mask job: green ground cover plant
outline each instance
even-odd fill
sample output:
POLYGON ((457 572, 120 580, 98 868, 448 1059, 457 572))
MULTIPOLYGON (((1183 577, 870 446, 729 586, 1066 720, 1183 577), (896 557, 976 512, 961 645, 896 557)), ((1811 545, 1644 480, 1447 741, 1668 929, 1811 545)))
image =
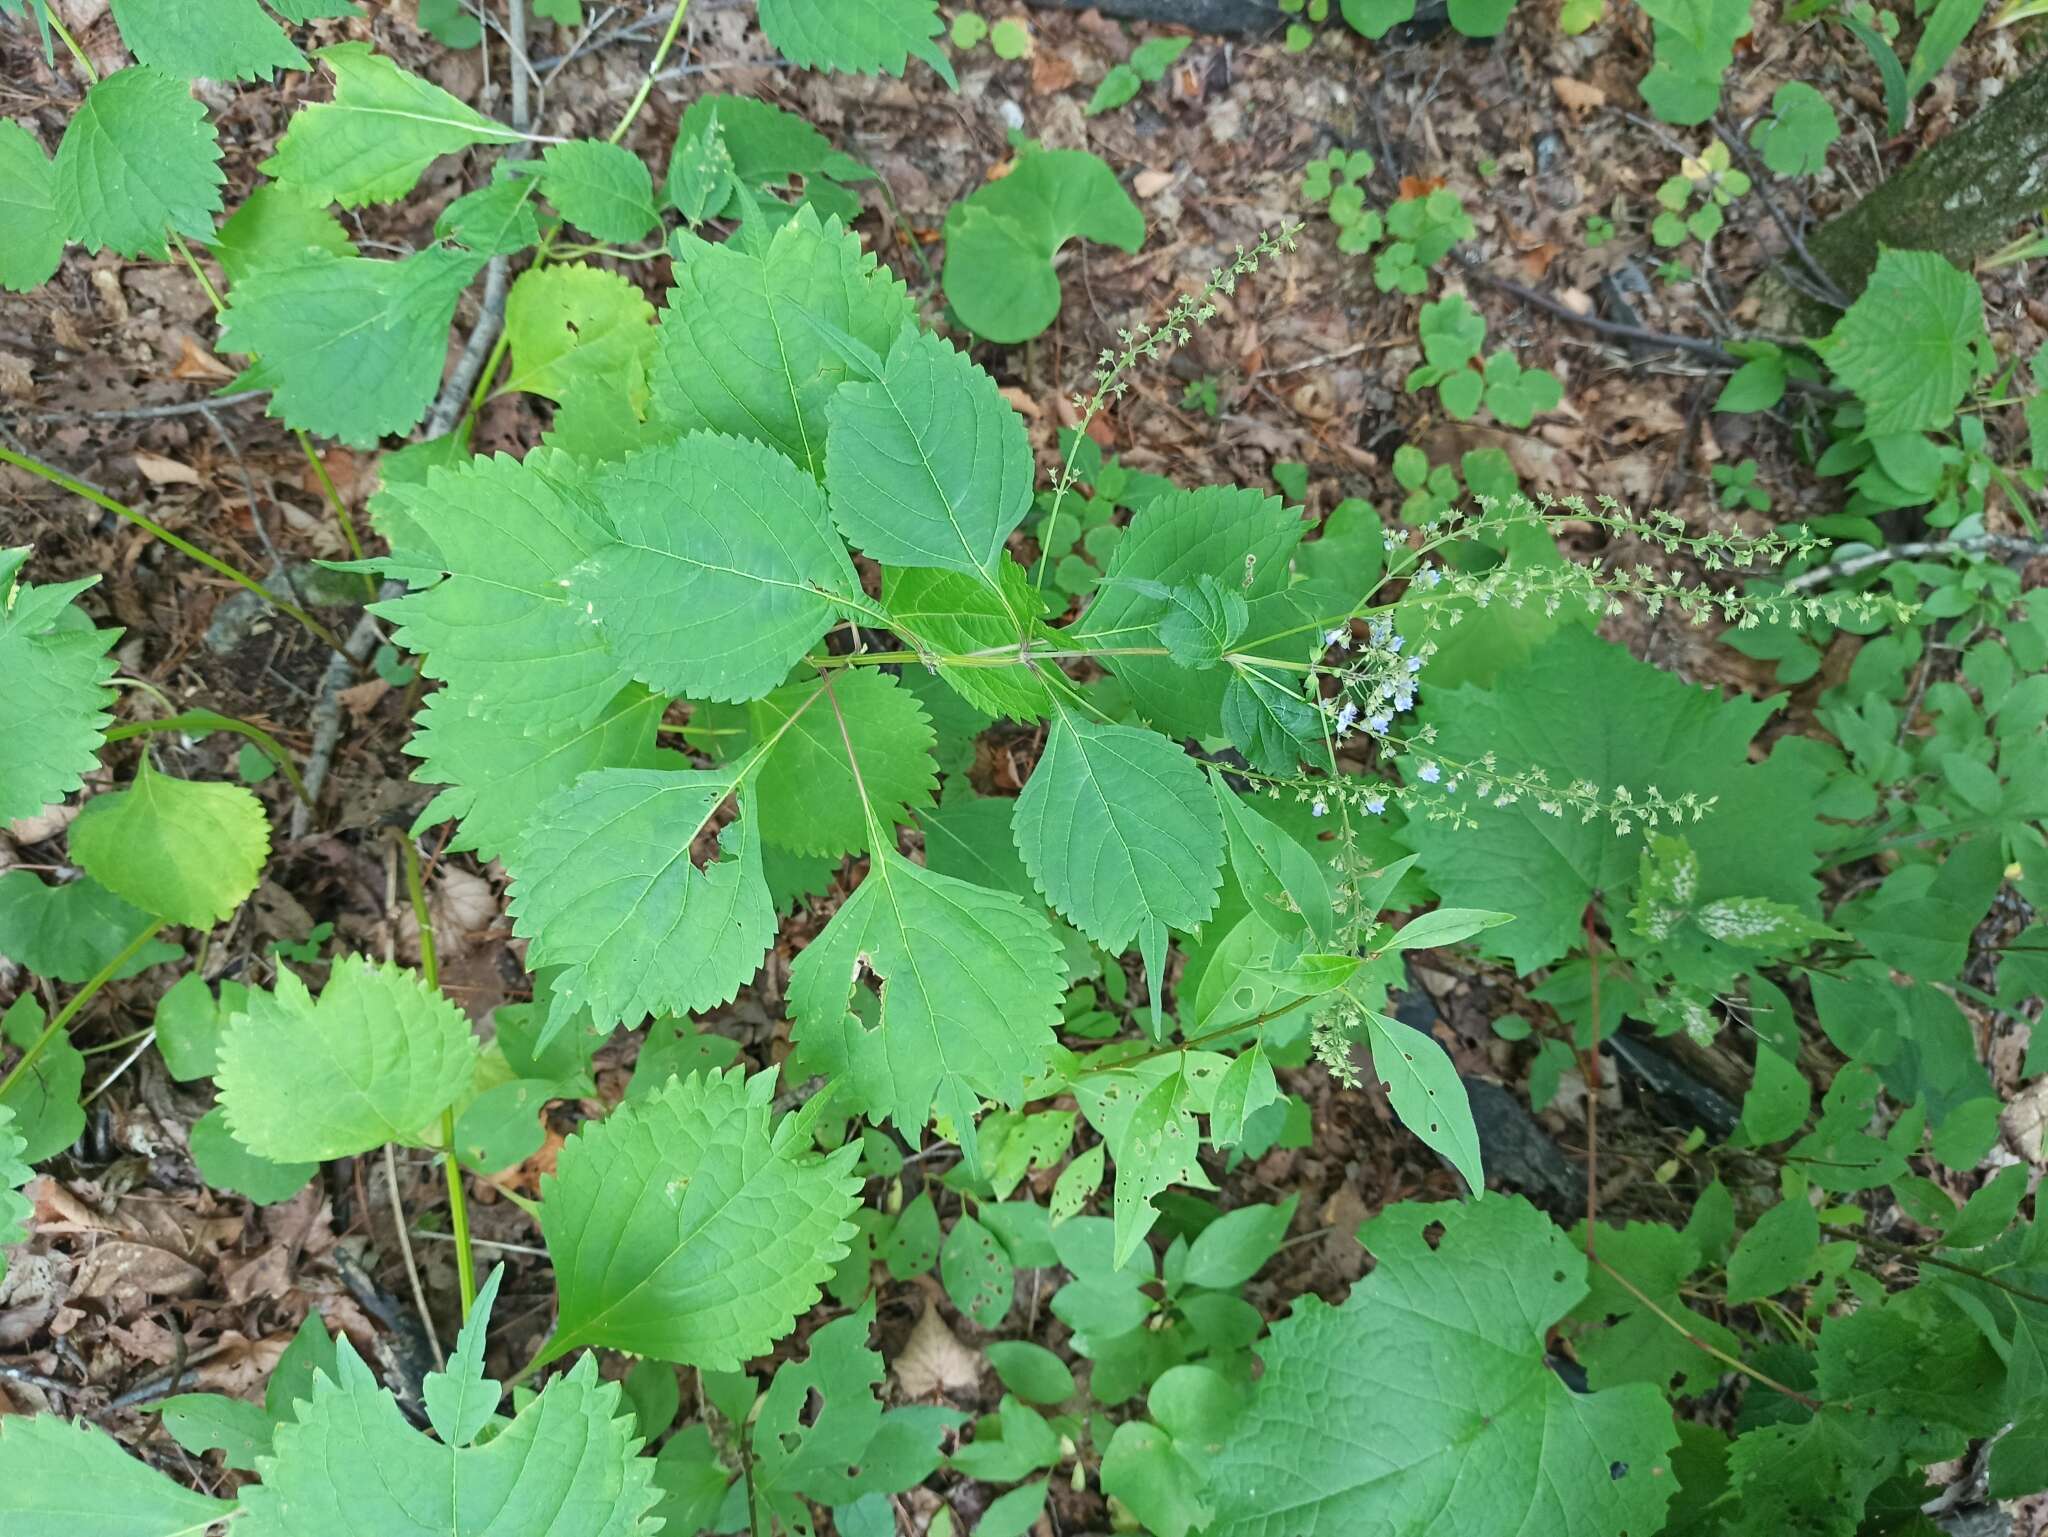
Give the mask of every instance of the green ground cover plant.
MULTIPOLYGON (((999 384, 851 231, 873 172, 792 112, 708 93, 684 115, 665 166, 622 147, 645 84, 608 138, 553 141, 493 120, 360 42, 302 53, 286 28, 322 6, 169 8, 114 5, 134 65, 90 82, 56 153, 0 122, 0 282, 42 284, 71 246, 182 261, 284 427, 369 450, 417 431, 437 396, 457 301, 493 260, 523 261, 472 408, 450 431, 393 449, 343 575, 371 584, 399 676, 424 685, 407 751, 435 795, 400 845, 421 959, 287 955, 270 983, 207 984, 190 958, 258 889, 274 834, 257 793, 160 769, 152 734, 234 732, 248 780, 297 769, 262 728, 207 709, 120 723, 118 638, 19 546, 0 555, 0 823, 88 794, 64 837, 73 880, 0 872, 0 950, 37 977, 0 1019, 0 1248, 26 1236, 28 1181, 84 1129, 76 1021, 114 979, 163 978, 152 1036, 170 1076, 216 1096, 190 1141, 208 1183, 267 1204, 291 1198, 330 1160, 421 1148, 444 1169, 463 1327, 415 1413, 315 1315, 273 1370, 262 1400, 180 1393, 160 1405, 164 1434, 237 1477, 195 1490, 82 1419, 0 1417, 0 1527, 10 1534, 587 1537, 897 1531, 893 1498, 945 1467, 994 1487, 982 1537, 1033 1531, 1058 1480, 1095 1481, 1124 1529, 1174 1537, 1517 1531, 1544 1536, 1925 1532, 1926 1468, 1980 1450, 1996 1498, 2048 1488, 2048 1244, 2018 1164, 1956 1201, 1935 1177, 1984 1162, 2001 1112, 1963 1005, 2024 1020, 2048 981, 2048 923, 1988 949, 1977 933, 2000 896, 2048 901, 2048 601, 1995 559, 1986 496, 2048 472, 2041 361, 2001 355, 1974 276, 1935 252, 1885 250, 1868 285, 1811 337, 1738 340, 1717 410, 1754 413, 1815 392, 1816 471, 1846 484, 1827 518, 1765 526, 1524 496, 1505 452, 1392 455, 1398 514, 1348 500, 1319 522, 1259 486, 1180 486, 1106 455, 1089 425, 1305 236, 1282 225, 1102 352, 1049 467, 999 384), (1495 1027, 1532 1053, 1531 1098, 1590 1077, 1625 1020, 1702 1045, 1738 1031, 1754 1073, 1731 1126, 1678 1133, 1651 1178, 1681 1219, 1565 1222, 1489 1184, 1481 1131, 1451 1053, 1397 1014, 1410 953, 1458 947, 1506 968, 1545 1012, 1495 1027), (1301 1069, 1376 1090, 1466 1198, 1389 1204, 1356 1232, 1374 1267, 1336 1304, 1306 1294, 1272 1317, 1244 1295, 1287 1245, 1296 1203, 1216 1201, 1218 1176, 1310 1135, 1301 1069), (526 1212, 554 1294, 544 1343, 500 1380, 485 1360, 502 1276, 473 1255, 464 1186, 538 1150, 545 1104, 595 1095, 595 1054, 621 1032, 646 1032, 623 1100, 574 1132, 526 1212), (1067 1353, 1018 1337, 988 1345, 1002 1400, 985 1416, 882 1399, 874 1268, 935 1284, 983 1330, 1021 1334, 1020 1272, 1043 1272, 1067 1353), (532 987, 481 1038, 441 984, 417 838, 445 825, 447 850, 501 863, 532 987), (1780 704, 1688 683, 1598 633, 1618 612, 1676 615, 1796 687, 1851 637, 1806 735, 1773 729, 1780 704), (226 210, 220 135, 187 80, 309 74, 254 193, 226 210), (787 968, 788 1059, 763 1069, 695 1021, 753 988, 791 910, 831 910, 787 968), (440 156, 481 147, 499 156, 410 255, 367 255, 336 212, 407 199, 440 156), (549 401, 549 431, 524 457, 470 453, 474 406, 493 388, 549 401), (1018 794, 976 789, 975 744, 1008 733, 1034 745, 1018 794), (1950 536, 1893 559, 1877 518, 1913 509, 1950 536), (2001 459, 1981 420, 2010 407, 2031 427, 2029 460, 2001 459), (673 264, 659 307, 617 269, 656 255, 673 264), (1882 1200, 1930 1235, 1907 1247, 1867 1231, 1882 1200), (1824 873, 1883 853, 1882 877, 1846 891, 1824 873), (901 1201, 906 1161, 932 1158, 924 1191, 901 1201)), ((1452 280, 1473 219, 1448 188, 1369 203, 1374 157, 1342 149, 1308 164, 1304 186, 1384 291, 1418 299, 1412 392, 1518 430, 1559 407, 1559 378, 1521 365, 1452 280)), ((1139 248, 1145 219, 1103 159, 1028 144, 945 220, 943 292, 957 331, 1023 344, 1058 316, 1067 241, 1139 248)), ((760 29, 797 66, 943 78, 980 35, 923 0, 761 0, 760 29)), ((1645 7, 1655 45, 1645 98, 1671 124, 1709 120, 1749 15, 1645 7)), ((1648 239, 1710 243, 1750 179, 1715 135, 1664 189, 1648 239)), ((1780 177, 1825 164, 1837 116, 1787 85, 1751 142, 1780 177)), ((342 644, 255 579, 23 452, 0 460, 81 493, 342 644)), ((1969 28, 1943 0, 1912 59, 1915 91, 1969 28)), ((1178 55, 1155 48, 1095 100, 1125 106, 1178 55)), ((1768 511, 1752 464, 1715 477, 1725 505, 1768 511)), ((1490 37, 1511 7, 1452 3, 1452 26, 1490 37)), ((41 0, 10 0, 57 45, 93 67, 41 0)), ((1407 17, 1346 0, 1341 15, 1375 37, 1407 17)))

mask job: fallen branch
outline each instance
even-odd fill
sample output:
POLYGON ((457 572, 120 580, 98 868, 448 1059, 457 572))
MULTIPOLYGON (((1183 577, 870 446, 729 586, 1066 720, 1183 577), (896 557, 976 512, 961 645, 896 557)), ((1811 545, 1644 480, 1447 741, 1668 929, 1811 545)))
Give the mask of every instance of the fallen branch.
POLYGON ((2048 557, 2048 541, 2031 540, 2012 535, 1986 534, 1957 539, 1908 542, 1865 551, 1807 571, 1787 582, 1787 591, 1807 591, 1842 577, 1852 576, 1879 565, 1933 555, 1993 553, 2004 559, 2031 559, 2048 557))
POLYGON ((1280 31, 1288 19, 1275 0, 1026 0, 1035 7, 1072 11, 1097 10, 1108 17, 1183 26, 1197 32, 1221 35, 1264 34, 1280 31))

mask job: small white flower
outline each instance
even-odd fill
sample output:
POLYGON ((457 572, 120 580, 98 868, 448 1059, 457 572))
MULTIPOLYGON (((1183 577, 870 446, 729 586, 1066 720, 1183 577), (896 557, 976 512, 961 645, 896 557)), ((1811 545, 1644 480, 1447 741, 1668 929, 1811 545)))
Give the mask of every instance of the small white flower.
POLYGON ((1433 784, 1439 782, 1441 775, 1441 767, 1433 762, 1424 762, 1417 771, 1418 777, 1424 782, 1433 784))
POLYGON ((1375 793, 1367 797, 1364 803, 1364 808, 1369 814, 1378 815, 1384 812, 1387 803, 1385 795, 1375 793))
POLYGON ((1319 796, 1313 802, 1311 807, 1312 817, 1321 818, 1327 814, 1328 809, 1326 800, 1319 796))

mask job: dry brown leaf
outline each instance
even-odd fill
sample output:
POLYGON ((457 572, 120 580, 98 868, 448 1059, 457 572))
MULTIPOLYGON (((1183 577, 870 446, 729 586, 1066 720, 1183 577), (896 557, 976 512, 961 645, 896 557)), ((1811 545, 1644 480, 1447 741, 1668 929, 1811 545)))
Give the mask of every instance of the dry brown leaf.
POLYGON ((33 377, 29 360, 12 352, 0 351, 0 395, 21 398, 29 396, 33 386, 33 377))
POLYGON ((1139 171, 1133 178, 1133 189, 1140 198, 1149 200, 1173 185, 1174 177, 1171 172, 1152 169, 1139 171))
POLYGON ((1605 106, 1607 101, 1606 92, 1597 85, 1560 75, 1553 78, 1552 86, 1560 102, 1575 115, 1605 106))
POLYGON ((73 1294, 78 1297, 110 1300, 120 1314, 132 1313, 146 1298, 192 1296, 206 1290, 206 1274, 186 1259, 156 1245, 117 1239, 99 1243, 82 1258, 73 1294))
POLYGON ((980 1371, 978 1354, 964 1346, 945 1323, 935 1302, 927 1299, 925 1311, 890 1369, 903 1396, 914 1400, 949 1392, 969 1392, 979 1385, 980 1371))
POLYGON ((1077 78, 1077 70, 1072 61, 1063 54, 1046 50, 1033 52, 1031 56, 1032 89, 1035 95, 1046 95, 1063 90, 1073 85, 1077 78))
POLYGON ((181 380, 211 380, 228 381, 236 377, 236 372, 222 363, 188 334, 179 333, 180 356, 171 369, 171 377, 181 380))
POLYGON ((1441 177, 1421 177, 1405 175, 1400 178, 1398 186, 1398 199, 1402 201, 1425 197, 1431 192, 1443 188, 1446 184, 1445 179, 1441 177))
POLYGON ((196 470, 175 460, 148 451, 138 450, 134 456, 137 467, 147 480, 156 485, 185 484, 195 486, 201 484, 201 478, 196 470))
POLYGON ((339 691, 337 697, 353 718, 358 721, 362 721, 391 690, 389 682, 381 677, 373 677, 360 684, 350 686, 339 691))

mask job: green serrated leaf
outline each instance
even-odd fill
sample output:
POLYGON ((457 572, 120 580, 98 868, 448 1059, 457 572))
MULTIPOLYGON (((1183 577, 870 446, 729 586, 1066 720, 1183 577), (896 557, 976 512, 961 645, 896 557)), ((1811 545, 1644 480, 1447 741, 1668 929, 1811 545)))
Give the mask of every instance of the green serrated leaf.
POLYGON ((681 1015, 727 1003, 753 975, 775 931, 775 913, 761 869, 760 816, 742 794, 737 815, 717 835, 717 854, 698 866, 691 851, 746 772, 742 769, 713 772, 609 768, 582 777, 548 801, 505 859, 513 880, 510 910, 516 932, 532 941, 527 958, 530 968, 558 967, 545 1037, 586 1007, 601 1030, 620 1023, 635 1027, 648 1015, 681 1015))
POLYGON ((118 255, 169 257, 169 231, 203 240, 211 236, 223 181, 218 137, 203 105, 191 96, 185 82, 145 65, 110 74, 93 85, 69 121, 53 162, 57 213, 69 239, 90 249, 112 248, 118 255))
POLYGON ((15 1112, 10 1106, 0 1103, 0 1280, 4 1280, 7 1268, 5 1249, 27 1241, 29 1221, 33 1214, 32 1204, 20 1193, 34 1173, 24 1157, 28 1144, 15 1128, 15 1112))
POLYGON ((1824 341, 1823 354, 1838 377, 1865 405, 1865 431, 1874 438, 1946 427, 1975 374, 1977 345, 1985 338, 1981 293, 1975 280, 1934 252, 1882 249, 1867 286, 1824 341))
POLYGON ((654 308, 632 283, 618 274, 579 262, 531 268, 513 283, 506 301, 505 330, 511 361, 502 391, 525 391, 562 403, 581 388, 623 389, 627 401, 643 406, 647 395, 646 372, 655 347, 654 308))
POLYGON ((112 718, 107 708, 114 696, 107 686, 117 667, 107 653, 121 631, 95 628, 73 603, 96 579, 46 586, 18 580, 30 552, 26 547, 0 549, 0 670, 10 681, 0 693, 0 823, 29 816, 82 787, 84 775, 97 765, 99 749, 112 718))
POLYGON ((477 1051, 468 1024, 459 1010, 412 971, 345 955, 335 962, 317 1002, 297 975, 280 968, 275 992, 249 991, 244 1011, 230 1019, 222 1033, 216 1079, 228 1129, 246 1149, 274 1163, 314 1162, 357 1154, 391 1141, 410 1145, 433 1140, 438 1130, 429 1127, 473 1083, 477 1051))
POLYGON ((586 604, 614 651, 646 684, 668 694, 740 702, 767 692, 824 632, 860 587, 849 557, 829 521, 823 490, 793 464, 756 441, 696 431, 674 443, 636 454, 601 474, 593 490, 615 524, 617 538, 563 584, 571 603, 586 604))
POLYGON ((854 1101, 874 1119, 891 1118, 908 1137, 920 1133, 937 1106, 965 1140, 983 1096, 1014 1107, 1052 1045, 1064 972, 1058 942, 1045 918, 1015 897, 925 870, 892 851, 877 850, 866 878, 792 966, 789 995, 795 1037, 807 1053, 847 1076, 854 1101), (880 993, 871 1025, 848 1008, 863 982, 880 993))
POLYGON ((619 1385, 598 1380, 594 1356, 553 1380, 498 1434, 480 1446, 459 1447, 427 1438, 409 1425, 392 1397, 344 1338, 338 1347, 336 1374, 315 1376, 308 1397, 276 1434, 274 1455, 258 1460, 264 1482, 242 1492, 243 1530, 251 1537, 348 1537, 371 1530, 383 1537, 445 1537, 454 1532, 499 1532, 505 1537, 651 1537, 658 1524, 647 1518, 658 1499, 651 1461, 634 1455, 639 1445, 630 1414, 621 1412, 619 1385))
POLYGON ((459 297, 486 262, 480 254, 436 247, 391 262, 308 250, 297 264, 257 270, 232 289, 222 320, 222 350, 259 356, 236 382, 236 387, 272 389, 266 412, 292 426, 365 448, 385 434, 409 432, 425 414, 439 387, 446 354, 446 335, 459 297))
MULTIPOLYGON (((149 921, 148 916, 88 877, 58 885, 45 884, 32 871, 16 870, 0 875, 0 953, 39 976, 81 984, 114 959, 149 921)), ((153 940, 115 972, 115 980, 127 977, 178 955, 176 948, 153 940)))
POLYGON ((1299 1532, 1515 1530, 1532 1537, 1658 1531, 1675 1482, 1666 1459, 1678 1436, 1661 1393, 1640 1383, 1580 1395, 1567 1386, 1545 1359, 1545 1333, 1586 1295, 1586 1260, 1544 1216, 1520 1197, 1492 1196, 1467 1204, 1399 1204, 1365 1225, 1360 1236, 1378 1262, 1339 1308, 1302 1298, 1259 1350, 1266 1366, 1238 1431, 1207 1466, 1217 1516, 1209 1537, 1269 1537, 1299 1532), (1433 1224, 1442 1228, 1434 1246, 1424 1236, 1433 1224))
POLYGON ((1082 721, 1061 705, 1051 727, 1041 756, 1016 804, 1014 830, 1025 865, 1051 905, 1103 948, 1120 953, 1148 930, 1194 929, 1215 910, 1225 838, 1214 792, 1199 766, 1177 745, 1154 731, 1082 721))
POLYGON ((237 1504, 192 1492, 126 1452, 112 1436, 86 1423, 49 1413, 0 1416, 0 1522, 12 1537, 75 1537, 88 1530, 95 1537, 180 1537, 203 1533, 237 1511, 237 1504))
POLYGON ((620 145, 592 139, 582 139, 549 146, 541 157, 540 190, 569 223, 602 241, 623 245, 642 240, 659 223, 651 174, 645 162, 636 154, 620 145))
POLYGON ((986 340, 1017 344, 1043 333, 1059 313, 1061 290, 1052 260, 1069 239, 1082 238, 1134 252, 1144 240, 1144 217, 1105 161, 1083 150, 1034 150, 1023 151, 1009 175, 982 186, 951 209, 944 224, 947 256, 942 276, 946 297, 963 323, 986 340))
POLYGON ((436 218, 435 237, 451 240, 485 256, 512 255, 535 244, 540 236, 531 178, 503 177, 456 199, 436 218))
POLYGON ((262 802, 243 786, 175 780, 154 771, 145 753, 129 789, 92 798, 72 825, 69 836, 72 858, 104 887, 146 913, 169 922, 205 929, 228 918, 255 888, 270 848, 268 820, 262 802))
POLYGON ((334 77, 335 95, 331 102, 309 104, 295 113, 274 154, 259 167, 265 174, 296 185, 317 202, 334 201, 346 208, 397 200, 411 191, 428 165, 438 157, 478 144, 519 142, 522 135, 484 117, 441 88, 402 69, 364 43, 351 42, 320 50, 316 55, 334 77))
POLYGON ((1005 556, 998 562, 992 583, 977 576, 913 567, 885 571, 884 600, 893 629, 932 659, 931 667, 961 701, 984 714, 1034 720, 1051 712, 1051 696, 1040 672, 1043 663, 1005 660, 1004 664, 942 660, 980 653, 1020 655, 1027 639, 1049 639, 1055 634, 1043 625, 1043 604, 1026 570, 1005 556))
POLYGON ((268 183, 255 188, 209 243, 232 288, 259 271, 289 268, 322 254, 339 257, 356 255, 356 249, 338 219, 324 203, 313 201, 297 188, 277 183, 268 183))
POLYGON ((902 75, 913 55, 930 65, 951 88, 958 89, 952 66, 934 40, 944 29, 935 0, 763 0, 759 10, 760 29, 785 57, 802 67, 862 74, 902 75))
POLYGON ((890 349, 883 375, 872 383, 851 381, 834 396, 829 407, 826 470, 833 519, 850 544, 886 565, 936 568, 982 575, 992 583, 1008 536, 1030 511, 1035 468, 1023 424, 990 375, 932 332, 907 326, 890 349))
POLYGON ((111 7, 124 43, 138 62, 182 78, 203 77, 216 80, 269 79, 277 69, 307 69, 305 57, 256 0, 211 0, 205 4, 191 4, 184 0, 112 0, 111 7))
POLYGON ((0 288, 22 293, 40 286, 55 273, 63 255, 69 223, 59 210, 55 168, 35 137, 18 122, 0 118, 0 221, 9 231, 7 240, 0 244, 0 288))
POLYGON ((809 1114, 777 1122, 772 1111, 775 1075, 734 1071, 679 1080, 585 1128, 562 1147, 555 1173, 542 1183, 541 1225, 555 1268, 560 1302, 557 1325, 541 1359, 553 1360, 583 1346, 602 1345, 715 1371, 732 1371, 769 1348, 812 1303, 848 1245, 861 1181, 851 1175, 857 1143, 823 1157, 809 1150, 809 1114))
POLYGON ((828 403, 853 371, 807 315, 851 336, 879 354, 886 353, 915 310, 902 284, 863 249, 857 236, 806 208, 800 209, 756 252, 729 243, 697 249, 677 270, 677 283, 663 311, 652 378, 651 418, 680 430, 707 428, 754 439, 786 455, 813 476, 825 472, 828 403))

